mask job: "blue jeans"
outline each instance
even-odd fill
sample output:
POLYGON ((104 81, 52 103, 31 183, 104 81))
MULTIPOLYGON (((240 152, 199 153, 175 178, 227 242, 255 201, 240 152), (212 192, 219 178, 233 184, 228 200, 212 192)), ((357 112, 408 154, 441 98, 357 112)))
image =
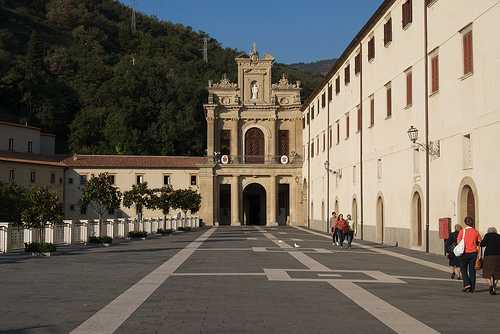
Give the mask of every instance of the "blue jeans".
POLYGON ((350 247, 353 240, 354 236, 354 231, 350 230, 347 235, 347 238, 348 244, 350 247))
POLYGON ((461 270, 463 281, 463 287, 469 286, 473 289, 475 289, 476 283, 476 273, 475 264, 477 257, 477 253, 476 252, 472 253, 465 253, 460 257, 461 265, 461 270))
POLYGON ((345 235, 344 233, 341 229, 337 229, 337 237, 339 242, 342 247, 345 239, 345 235))

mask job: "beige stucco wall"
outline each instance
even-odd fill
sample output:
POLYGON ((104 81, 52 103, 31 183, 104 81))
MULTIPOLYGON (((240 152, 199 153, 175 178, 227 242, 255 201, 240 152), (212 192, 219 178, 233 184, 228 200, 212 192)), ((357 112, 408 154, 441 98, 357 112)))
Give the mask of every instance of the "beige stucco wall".
POLYGON ((64 167, 48 166, 33 164, 0 161, 0 182, 9 183, 9 179, 10 171, 14 169, 15 177, 14 183, 29 190, 34 187, 46 187, 51 191, 57 194, 61 202, 63 201, 64 187, 64 167), (31 173, 35 171, 35 182, 31 182, 31 173), (54 174, 54 183, 51 182, 51 174, 54 174))
MULTIPOLYGON (((429 98, 429 139, 440 142, 441 156, 430 160, 430 248, 432 252, 442 252, 442 243, 437 236, 439 218, 450 217, 453 225, 463 220, 460 195, 463 185, 469 185, 475 190, 477 219, 480 231, 484 233, 489 226, 500 227, 495 210, 500 193, 500 178, 496 172, 500 166, 500 160, 495 145, 500 142, 500 106, 496 92, 500 84, 500 46, 491 42, 500 27, 500 3, 488 0, 476 1, 472 7, 469 1, 438 1, 429 7, 429 51, 438 48, 440 60, 440 91, 429 98), (460 31, 472 22, 474 51, 474 74, 463 78, 462 35, 460 31), (464 135, 471 135, 471 152, 470 166, 463 164, 468 155, 464 142, 464 135)), ((413 23, 404 30, 401 26, 401 1, 396 1, 375 26, 376 56, 372 63, 367 60, 367 45, 371 32, 362 40, 363 52, 363 117, 364 213, 365 239, 376 241, 381 237, 377 229, 377 200, 380 196, 384 202, 384 241, 418 249, 425 249, 425 231, 421 231, 424 241, 421 246, 416 245, 416 228, 412 199, 415 192, 420 194, 422 201, 422 228, 425 229, 425 151, 416 152, 408 139, 407 130, 412 125, 420 130, 420 143, 425 139, 425 79, 423 23, 424 1, 413 1, 413 23), (413 105, 406 109, 406 92, 405 71, 411 67, 413 76, 413 105), (390 14, 393 24, 393 41, 386 48, 383 41, 383 25, 390 14), (386 118, 386 85, 390 81, 392 90, 392 117, 386 118), (375 97, 375 125, 369 128, 370 95, 375 97)), ((330 212, 334 209, 336 199, 341 213, 352 213, 352 200, 356 198, 360 215, 360 136, 357 132, 357 107, 360 103, 359 92, 359 76, 354 76, 354 58, 359 50, 355 50, 329 82, 333 87, 333 101, 329 103, 330 117, 329 125, 333 127, 333 146, 330 150, 330 166, 337 174, 330 173, 330 212), (351 81, 347 88, 344 82, 344 68, 348 61, 351 65, 351 81), (345 139, 346 113, 350 114, 350 139, 345 139), (338 74, 341 78, 341 93, 335 96, 335 80, 338 74), (340 123, 340 144, 336 145, 336 121, 340 123)), ((313 202, 313 210, 309 214, 313 226, 323 226, 317 222, 323 220, 321 209, 327 191, 325 162, 327 153, 320 149, 320 153, 302 167, 305 179, 310 166, 310 187, 309 210, 313 202)), ((315 118, 302 134, 305 146, 318 137, 322 142, 322 134, 325 130, 328 136, 327 108, 321 108, 318 115, 318 100, 327 88, 326 85, 306 109, 304 114, 315 108, 315 118)))
MULTIPOLYGON (((89 207, 85 215, 81 215, 79 203, 83 187, 80 183, 80 176, 84 175, 90 179, 93 175, 97 175, 101 173, 108 173, 115 176, 115 184, 122 193, 131 189, 133 184, 136 184, 136 175, 143 175, 143 181, 148 183, 150 189, 160 188, 164 186, 163 179, 164 175, 170 175, 170 183, 174 189, 185 189, 190 188, 199 192, 199 186, 198 169, 133 169, 111 168, 106 169, 98 168, 76 168, 67 170, 66 179, 65 212, 67 219, 97 219, 97 214, 93 208, 89 207), (197 186, 191 186, 191 175, 197 175, 197 186)), ((110 218, 115 218, 125 217, 136 218, 136 211, 134 207, 129 209, 122 206, 121 209, 116 211, 114 215, 109 215, 110 218)), ((158 218, 163 216, 162 211, 144 209, 143 214, 143 218, 158 218)), ((169 216, 176 216, 178 211, 172 210, 169 216)), ((202 201, 207 200, 203 197, 202 201)))
POLYGON ((33 153, 38 154, 40 153, 40 129, 7 123, 0 123, 0 151, 9 151, 9 140, 11 137, 14 141, 14 152, 28 152, 28 143, 30 140, 33 144, 33 153))

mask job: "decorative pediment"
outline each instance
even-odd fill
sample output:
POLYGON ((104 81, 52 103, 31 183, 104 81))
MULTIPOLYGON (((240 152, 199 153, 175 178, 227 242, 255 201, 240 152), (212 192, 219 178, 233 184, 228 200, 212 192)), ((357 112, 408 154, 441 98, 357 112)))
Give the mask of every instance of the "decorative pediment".
POLYGON ((211 88, 213 88, 218 89, 216 88, 223 89, 234 89, 238 88, 238 85, 235 83, 233 83, 228 79, 226 74, 224 73, 222 78, 219 83, 216 83, 211 86, 211 88))
POLYGON ((296 89, 300 88, 300 82, 298 81, 294 84, 289 83, 289 81, 286 74, 284 73, 283 73, 281 78, 278 83, 279 84, 273 84, 272 87, 274 89, 296 89))

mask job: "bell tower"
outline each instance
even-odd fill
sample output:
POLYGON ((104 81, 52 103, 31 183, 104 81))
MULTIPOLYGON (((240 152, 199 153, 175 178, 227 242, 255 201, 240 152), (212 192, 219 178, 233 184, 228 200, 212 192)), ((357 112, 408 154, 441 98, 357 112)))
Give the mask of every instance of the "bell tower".
POLYGON ((271 70, 275 58, 268 54, 261 58, 257 50, 256 44, 254 42, 252 48, 248 56, 238 57, 236 60, 238 67, 238 86, 240 87, 242 96, 241 96, 243 105, 256 105, 269 104, 273 103, 272 98, 272 83, 271 70))

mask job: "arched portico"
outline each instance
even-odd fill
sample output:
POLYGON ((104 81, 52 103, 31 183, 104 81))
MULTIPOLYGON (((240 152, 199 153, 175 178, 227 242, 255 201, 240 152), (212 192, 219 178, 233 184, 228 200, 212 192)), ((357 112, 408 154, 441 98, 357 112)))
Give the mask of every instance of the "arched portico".
POLYGON ((258 183, 251 183, 246 186, 243 191, 243 203, 244 225, 266 225, 267 220, 266 191, 262 185, 258 183))

